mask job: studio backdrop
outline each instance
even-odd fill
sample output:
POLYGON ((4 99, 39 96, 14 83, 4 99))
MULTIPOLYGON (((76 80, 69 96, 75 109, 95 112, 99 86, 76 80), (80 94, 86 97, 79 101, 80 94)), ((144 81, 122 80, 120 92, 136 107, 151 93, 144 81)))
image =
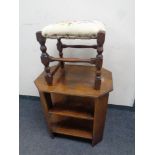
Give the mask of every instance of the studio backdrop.
MULTIPOLYGON (((134 47, 134 0, 90 0, 43 0, 20 0, 20 92, 18 92, 22 95, 39 96, 37 89, 34 84, 35 78, 42 72, 44 68, 40 61, 41 52, 35 35, 36 31, 41 30, 45 26, 56 22, 68 20, 98 20, 104 23, 106 27, 106 37, 104 47, 104 56, 103 67, 111 71, 113 75, 113 86, 114 90, 110 93, 109 104, 123 105, 128 106, 132 106, 134 102, 134 88, 135 90, 134 81, 134 73, 135 63, 134 56, 135 58, 134 47)), ((65 49, 63 53, 67 57, 79 57, 84 58, 93 57, 96 55, 96 51, 92 49, 87 49, 87 51, 83 51, 82 49, 65 49), (76 52, 71 52, 74 50, 76 52)), ((48 40, 47 43, 49 55, 58 56, 58 52, 56 48, 56 40, 48 40)), ((84 43, 91 44, 96 40, 89 40, 84 42, 84 43)), ((74 44, 76 40, 68 40, 67 43, 69 42, 74 44)), ((79 43, 83 43, 83 41, 78 40, 79 43)))

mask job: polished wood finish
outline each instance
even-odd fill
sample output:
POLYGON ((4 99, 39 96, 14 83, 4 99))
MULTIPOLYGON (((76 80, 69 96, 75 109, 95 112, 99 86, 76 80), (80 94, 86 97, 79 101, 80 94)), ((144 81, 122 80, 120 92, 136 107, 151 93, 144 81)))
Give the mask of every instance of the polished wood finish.
POLYGON ((96 63, 96 59, 95 58, 87 59, 73 58, 55 58, 51 56, 49 58, 49 62, 59 61, 60 63, 63 62, 69 62, 80 63, 78 62, 88 63, 95 64, 96 63))
POLYGON ((98 90, 100 89, 101 85, 101 71, 103 60, 103 56, 102 54, 103 50, 103 46, 105 39, 105 33, 103 32, 99 32, 97 35, 97 53, 98 53, 96 57, 96 70, 95 85, 95 89, 98 90))
POLYGON ((65 48, 92 48, 97 49, 97 45, 70 45, 62 44, 62 47, 65 48))
MULTIPOLYGON (((101 69, 101 89, 97 90, 93 89, 94 73, 96 67, 90 66, 85 66, 65 65, 65 69, 60 69, 55 75, 52 86, 49 86, 44 78, 45 71, 34 81, 38 89, 40 96, 41 102, 47 123, 48 129, 53 138, 54 137, 54 133, 84 138, 92 140, 92 146, 93 146, 102 140, 107 108, 109 92, 112 91, 112 76, 111 72, 105 69, 101 69)), ((52 72, 56 67, 55 66, 50 68, 52 72)))
POLYGON ((93 137, 92 144, 93 146, 98 143, 98 142, 102 140, 103 135, 104 127, 106 116, 107 108, 108 104, 106 103, 108 103, 108 99, 109 93, 105 95, 100 97, 95 100, 94 118, 93 131, 93 137))
MULTIPOLYGON (((56 133, 72 136, 79 137, 83 138, 92 139, 92 121, 81 120, 77 119, 69 118, 64 118, 66 119, 62 120, 56 122, 52 124, 51 128, 54 133, 56 133)), ((53 118, 54 120, 54 115, 53 118)))
POLYGON ((50 72, 49 63, 49 56, 46 51, 47 49, 45 45, 46 41, 46 38, 42 36, 41 31, 37 32, 36 35, 37 40, 40 44, 40 50, 42 51, 41 58, 41 62, 43 63, 45 72, 45 78, 48 84, 51 85, 53 80, 53 77, 50 72))
POLYGON ((64 63, 67 62, 77 63, 78 62, 82 63, 84 62, 88 63, 93 64, 96 66, 96 74, 94 88, 97 90, 99 90, 101 86, 101 71, 103 60, 102 51, 103 53, 103 46, 105 39, 105 32, 101 31, 97 33, 97 45, 68 45, 64 44, 61 42, 61 38, 57 39, 57 49, 59 52, 59 57, 61 58, 55 58, 51 56, 49 56, 46 52, 46 45, 45 47, 46 38, 42 36, 41 31, 40 31, 36 33, 37 40, 40 44, 41 45, 40 50, 42 51, 41 60, 45 67, 45 78, 49 86, 53 84, 53 77, 55 73, 58 69, 56 69, 54 73, 51 73, 49 67, 49 63, 55 61, 61 62, 60 63, 60 65, 63 70, 64 66, 64 63), (97 49, 97 54, 96 58, 87 59, 71 58, 63 58, 63 48, 90 48, 97 49))
MULTIPOLYGON (((35 81, 35 83, 37 87, 40 91, 47 92, 62 94, 68 95, 66 94, 68 94, 76 96, 95 97, 103 96, 105 94, 113 90, 112 79, 112 73, 109 71, 103 68, 101 70, 101 86, 100 90, 97 90, 93 89, 94 85, 94 80, 95 76, 94 73, 96 69, 96 68, 92 66, 72 65, 65 65, 65 68, 63 69, 58 70, 54 77, 53 84, 52 86, 47 85, 45 79, 44 81, 44 76, 45 72, 42 73, 35 81)), ((57 66, 54 66, 49 69, 51 69, 51 73, 55 68, 57 66)))
POLYGON ((68 100, 67 100, 64 102, 57 102, 54 107, 49 110, 49 114, 65 116, 76 118, 84 119, 88 120, 92 120, 94 119, 93 114, 93 106, 90 102, 88 103, 83 104, 82 102, 84 101, 80 102, 74 101, 74 99, 70 101, 68 100))
POLYGON ((54 138, 53 132, 51 128, 51 124, 49 118, 48 110, 49 112, 49 110, 52 106, 52 101, 50 99, 50 94, 48 93, 42 92, 38 90, 40 95, 40 99, 41 103, 45 118, 47 123, 48 131, 52 138, 54 138))

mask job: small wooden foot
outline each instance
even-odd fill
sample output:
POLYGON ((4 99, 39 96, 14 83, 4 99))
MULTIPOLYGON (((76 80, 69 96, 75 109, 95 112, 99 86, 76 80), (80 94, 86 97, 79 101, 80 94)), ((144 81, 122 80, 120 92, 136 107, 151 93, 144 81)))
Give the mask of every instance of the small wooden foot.
POLYGON ((48 85, 52 85, 53 83, 53 76, 49 73, 45 75, 45 80, 47 81, 48 85))
POLYGON ((95 83, 95 89, 98 90, 100 89, 101 85, 101 76, 96 76, 95 83))
POLYGON ((102 141, 102 136, 100 139, 94 140, 93 138, 92 143, 92 147, 93 147, 98 143, 101 141, 102 141))

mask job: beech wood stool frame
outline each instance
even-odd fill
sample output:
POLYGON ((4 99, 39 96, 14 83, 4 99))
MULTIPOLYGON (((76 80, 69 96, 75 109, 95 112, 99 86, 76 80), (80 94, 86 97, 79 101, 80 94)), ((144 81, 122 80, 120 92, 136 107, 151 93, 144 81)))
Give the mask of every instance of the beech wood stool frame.
POLYGON ((45 67, 45 78, 47 82, 48 85, 52 85, 54 75, 61 66, 62 70, 64 67, 64 62, 74 62, 72 63, 83 62, 93 64, 96 66, 96 70, 95 83, 94 88, 97 90, 99 90, 101 85, 101 70, 103 62, 103 54, 102 56, 103 50, 103 46, 105 39, 105 32, 103 31, 99 31, 97 34, 97 45, 68 45, 64 44, 61 42, 61 38, 57 39, 57 50, 58 48, 60 58, 57 58, 50 56, 49 55, 46 51, 47 49, 45 45, 47 37, 46 39, 44 36, 43 37, 41 31, 37 31, 39 32, 36 32, 36 36, 37 40, 40 44, 40 49, 42 52, 41 57, 41 61, 45 67), (92 48, 97 50, 97 53, 96 58, 85 59, 75 58, 63 58, 63 48, 92 48), (57 66, 53 72, 50 72, 49 62, 59 61, 57 62, 59 62, 57 66))

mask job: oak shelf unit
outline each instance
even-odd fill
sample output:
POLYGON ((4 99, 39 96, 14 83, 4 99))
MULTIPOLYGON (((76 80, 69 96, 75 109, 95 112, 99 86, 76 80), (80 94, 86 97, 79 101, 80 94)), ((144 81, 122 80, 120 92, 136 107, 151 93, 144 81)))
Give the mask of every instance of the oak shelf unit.
POLYGON ((49 110, 48 112, 50 123, 51 121, 51 126, 50 126, 53 133, 57 133, 74 136, 79 137, 87 138, 88 139, 92 139, 92 135, 93 121, 94 117, 93 114, 94 108, 92 102, 91 104, 92 101, 89 102, 88 100, 90 100, 89 98, 73 96, 58 94, 53 93, 51 96, 53 103, 53 104, 49 110), (59 100, 58 102, 56 101, 59 100), (88 102, 85 101, 87 100, 88 102))
MULTIPOLYGON (((102 69, 102 78, 101 89, 97 90, 93 89, 94 73, 95 68, 90 66, 65 65, 65 75, 63 70, 59 70, 55 76, 53 80, 53 85, 49 86, 46 82, 44 78, 44 72, 34 81, 38 89, 40 96, 42 106, 46 119, 49 132, 54 136, 54 133, 83 138, 91 140, 93 145, 97 144, 98 142, 102 140, 103 133, 106 115, 107 107, 109 92, 112 91, 112 73, 105 69, 102 69)), ((55 66, 50 69, 54 70, 55 66)))

